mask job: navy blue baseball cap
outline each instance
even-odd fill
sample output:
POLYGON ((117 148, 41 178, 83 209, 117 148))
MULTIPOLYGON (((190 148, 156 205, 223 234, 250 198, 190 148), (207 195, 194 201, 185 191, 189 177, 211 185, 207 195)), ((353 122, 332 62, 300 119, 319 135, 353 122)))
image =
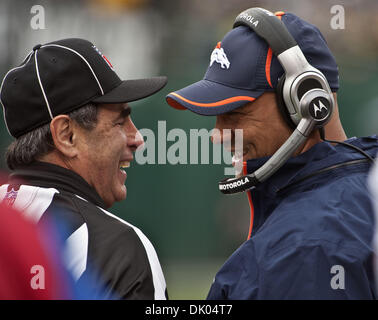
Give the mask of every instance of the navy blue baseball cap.
MULTIPOLYGON (((211 116, 225 113, 242 106, 256 99, 266 91, 275 91, 279 77, 285 72, 265 40, 261 38, 249 28, 244 26, 239 26, 227 33, 221 42, 217 44, 211 54, 209 66, 203 79, 182 89, 172 92, 166 96, 167 103, 174 108, 183 110, 188 109, 198 114, 211 116)), ((276 14, 283 22, 300 47, 308 62, 323 73, 329 83, 331 90, 335 92, 339 88, 337 64, 324 38, 317 27, 290 13, 278 12, 276 14)))

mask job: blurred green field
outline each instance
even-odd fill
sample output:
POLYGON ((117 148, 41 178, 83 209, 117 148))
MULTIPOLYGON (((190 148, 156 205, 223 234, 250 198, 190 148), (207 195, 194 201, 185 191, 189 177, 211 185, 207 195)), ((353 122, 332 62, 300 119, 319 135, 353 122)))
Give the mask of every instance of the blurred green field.
POLYGON ((202 300, 206 298, 216 273, 225 261, 202 261, 198 260, 184 261, 183 260, 177 261, 172 260, 162 266, 166 279, 169 298, 171 300, 202 300))

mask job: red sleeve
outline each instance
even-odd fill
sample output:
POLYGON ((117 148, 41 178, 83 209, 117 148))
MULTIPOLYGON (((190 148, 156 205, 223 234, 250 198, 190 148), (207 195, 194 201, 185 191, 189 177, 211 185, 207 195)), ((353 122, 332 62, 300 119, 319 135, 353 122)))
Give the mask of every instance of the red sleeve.
MULTIPOLYGON (((65 274, 62 267, 58 263, 43 244, 41 240, 52 236, 45 233, 35 225, 28 221, 17 211, 0 203, 0 299, 25 299, 29 300, 38 299, 65 299, 69 298, 68 281, 65 281, 65 274)), ((52 239, 47 239, 52 241, 50 244, 56 242, 52 239)))

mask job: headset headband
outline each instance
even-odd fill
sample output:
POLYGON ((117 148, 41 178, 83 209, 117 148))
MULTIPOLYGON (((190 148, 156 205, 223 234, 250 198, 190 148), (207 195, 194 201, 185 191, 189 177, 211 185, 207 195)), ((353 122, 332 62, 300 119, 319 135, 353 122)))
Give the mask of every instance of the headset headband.
POLYGON ((244 11, 237 16, 234 23, 233 28, 240 26, 246 26, 250 28, 258 35, 264 39, 269 44, 276 56, 293 47, 298 45, 297 43, 285 26, 285 24, 272 13, 269 11, 262 8, 251 8, 244 11))
MULTIPOLYGON (((233 28, 240 26, 245 26, 249 28, 259 36, 263 38, 268 44, 284 69, 287 78, 293 76, 294 78, 306 71, 318 73, 325 90, 328 85, 324 77, 319 71, 311 66, 303 54, 297 43, 281 19, 271 12, 262 8, 250 8, 238 15, 234 23, 233 28)), ((289 102, 288 107, 291 114, 296 112, 295 107, 289 102)), ((289 88, 287 86, 285 94, 288 95, 289 88)))

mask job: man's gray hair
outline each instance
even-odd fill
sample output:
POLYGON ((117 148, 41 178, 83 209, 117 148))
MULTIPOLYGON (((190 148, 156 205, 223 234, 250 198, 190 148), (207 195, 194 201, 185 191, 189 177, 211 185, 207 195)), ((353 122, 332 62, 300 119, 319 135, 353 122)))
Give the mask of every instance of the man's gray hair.
MULTIPOLYGON (((50 123, 48 123, 23 135, 11 143, 6 152, 6 160, 8 167, 12 170, 17 167, 30 164, 55 149, 55 148, 50 129, 50 123)), ((67 115, 81 127, 87 130, 92 130, 97 125, 97 109, 96 105, 90 103, 75 110, 67 115)))

